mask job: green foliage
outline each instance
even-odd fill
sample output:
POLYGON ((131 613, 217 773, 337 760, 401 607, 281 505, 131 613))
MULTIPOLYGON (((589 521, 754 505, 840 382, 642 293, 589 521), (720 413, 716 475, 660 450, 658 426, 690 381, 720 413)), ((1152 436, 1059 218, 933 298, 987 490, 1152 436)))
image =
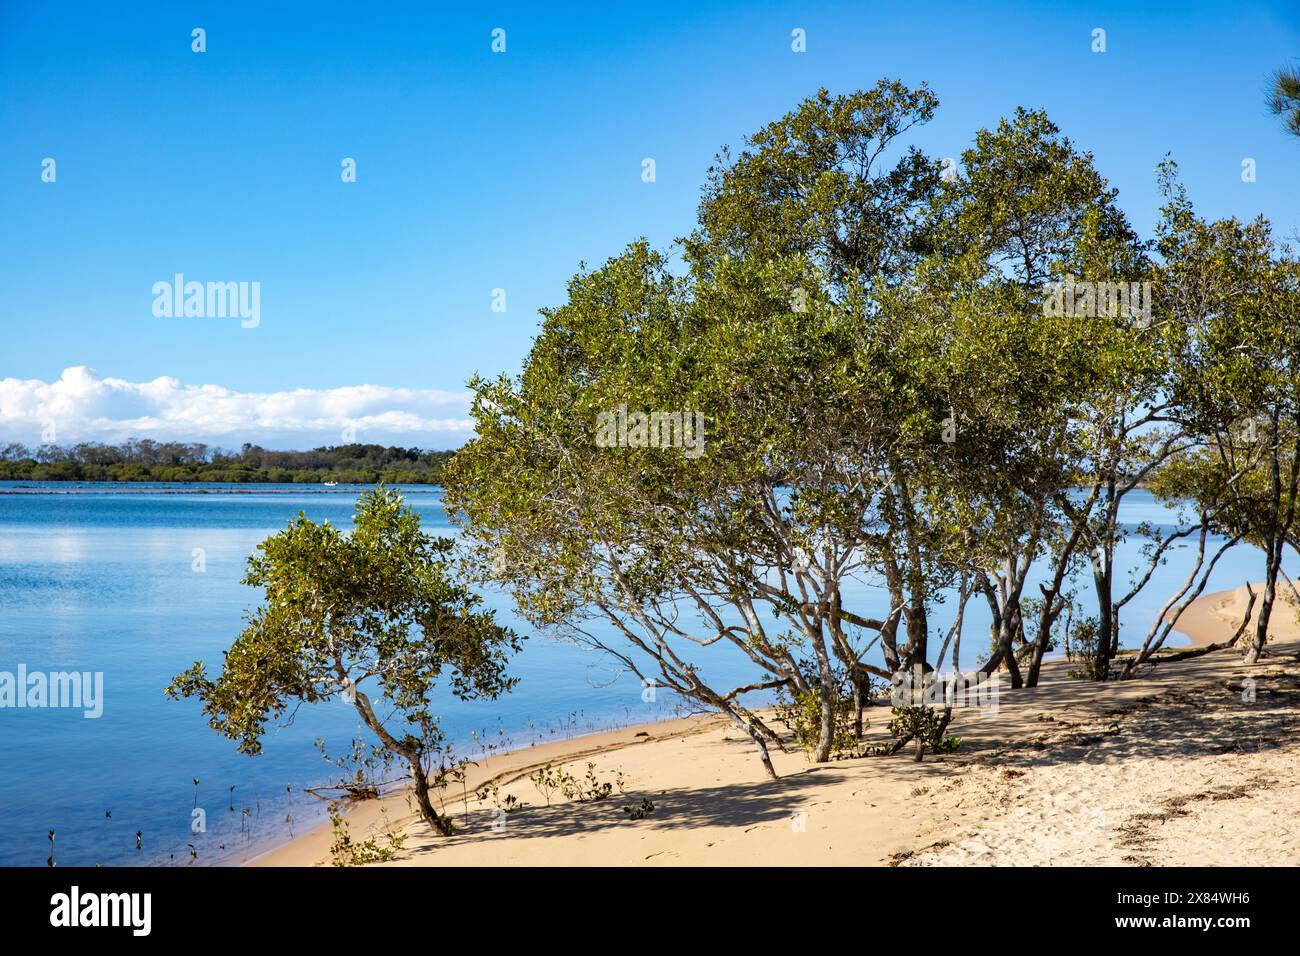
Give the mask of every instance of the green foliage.
POLYGON ((373 837, 358 842, 351 837, 348 824, 337 805, 332 805, 330 811, 332 841, 329 854, 334 867, 358 866, 376 862, 385 862, 394 858, 405 842, 405 834, 394 830, 385 831, 383 844, 373 837))
POLYGON ((1265 587, 1246 659, 1256 659, 1265 641, 1284 550, 1293 546, 1300 523, 1300 340, 1295 321, 1300 311, 1300 262, 1293 248, 1276 240, 1269 222, 1261 216, 1246 224, 1234 218, 1209 222, 1196 216, 1171 160, 1162 164, 1160 184, 1165 198, 1157 241, 1164 260, 1163 291, 1179 318, 1170 391, 1178 414, 1194 431, 1199 441, 1180 459, 1176 474, 1166 481, 1167 491, 1194 494, 1197 506, 1227 535, 1256 545, 1265 555, 1265 587))
POLYGON ((573 778, 561 767, 553 768, 549 763, 532 774, 529 778, 545 800, 547 807, 551 805, 552 798, 555 794, 573 786, 573 778))
MULTIPOLYGON (((820 740, 822 711, 821 684, 815 676, 810 682, 810 689, 805 693, 793 692, 787 688, 781 689, 774 707, 776 718, 790 729, 797 745, 811 756, 820 740)), ((830 755, 832 759, 844 759, 858 756, 860 742, 856 732, 856 710, 853 697, 845 681, 841 680, 833 688, 833 729, 830 755)))
MULTIPOLYGON (((999 642, 1011 666, 1024 629, 1018 601, 1032 560, 1054 549, 1067 573, 1093 514, 1072 514, 1068 492, 1084 478, 1120 475, 1136 457, 1118 421, 1143 402, 1164 371, 1153 338, 1131 318, 1050 314, 1041 284, 1059 278, 1146 280, 1152 267, 1103 177, 1041 111, 1022 110, 978 136, 949 182, 937 163, 898 140, 938 107, 933 93, 884 79, 871 89, 836 97, 823 90, 753 135, 734 156, 725 150, 711 170, 681 275, 643 241, 570 281, 565 303, 544 312, 545 323, 519 377, 474 381, 476 436, 448 466, 446 503, 476 555, 534 622, 558 627, 701 706, 726 710, 737 689, 716 685, 711 653, 692 649, 730 642, 763 670, 766 686, 807 687, 793 661, 814 660, 818 686, 835 682, 835 668, 856 668, 874 630, 891 669, 930 659, 928 611, 964 575, 1007 596, 999 642), (618 408, 699 410, 712 437, 695 460, 660 448, 600 448, 593 440, 600 414, 618 408), (858 572, 884 579, 896 617, 882 622, 844 598, 858 572), (595 637, 585 619, 603 615, 624 641, 595 637), (683 634, 677 622, 684 605, 703 622, 699 633, 683 634), (764 611, 781 619, 781 634, 763 628, 764 611)), ((801 741, 821 761, 846 742, 811 728, 844 726, 842 694, 822 700, 801 690, 786 706, 801 741)), ((1047 647, 1060 602, 1041 612, 1047 647)), ((1114 521, 1094 533, 1112 536, 1114 521)))
POLYGON ((490 802, 495 808, 509 814, 528 805, 512 794, 501 796, 498 782, 493 781, 476 791, 476 798, 483 803, 490 802))
POLYGON ((553 767, 549 763, 528 777, 545 799, 548 807, 557 791, 567 799, 582 802, 593 802, 607 799, 617 789, 621 793, 624 788, 624 777, 621 770, 615 770, 615 781, 599 781, 594 762, 588 762, 585 774, 582 778, 575 778, 562 767, 553 767))
MULTIPOLYGON (((889 670, 937 662, 929 613, 960 580, 994 612, 993 654, 1016 686, 1036 682, 1043 655, 1057 644, 1078 576, 1091 572, 1099 606, 1097 668, 1118 644, 1119 609, 1137 593, 1115 594, 1112 557, 1129 531, 1119 520, 1122 497, 1144 483, 1188 486, 1215 499, 1197 517, 1262 544, 1273 574, 1296 513, 1297 262, 1273 243, 1267 223, 1201 223, 1166 177, 1168 207, 1156 244, 1138 237, 1089 153, 1073 144, 1042 110, 1022 109, 977 134, 958 166, 946 170, 901 139, 938 108, 933 93, 888 80, 839 97, 823 90, 716 160, 677 271, 643 240, 569 281, 564 302, 550 309, 520 375, 473 382, 476 436, 446 468, 446 503, 485 576, 506 586, 529 621, 557 628, 670 691, 754 727, 736 702, 747 688, 722 684, 714 646, 738 649, 763 675, 757 689, 787 688, 783 710, 800 743, 819 761, 844 748, 844 695, 807 692, 837 683, 837 668, 861 672, 865 647, 878 640, 889 670), (601 416, 615 410, 693 409, 708 423, 704 454, 689 458, 668 447, 603 447, 595 438, 601 416), (1047 284, 1067 280, 1140 290, 1132 309, 1055 307, 1047 284), (862 574, 884 582, 891 617, 877 620, 851 596, 862 574), (1264 435, 1243 453, 1223 455, 1228 425, 1249 418, 1264 435), (1046 562, 1049 579, 1036 589, 1029 572, 1046 562)), ((947 747, 917 722, 918 747, 947 747)))
MULTIPOLYGON (((597 801, 602 800, 610 796, 614 789, 614 783, 607 781, 599 781, 595 772, 595 764, 589 761, 585 774, 581 781, 576 781, 571 790, 566 790, 565 796, 582 802, 597 801)), ((620 771, 618 775, 620 782, 622 775, 620 771)))
POLYGON ((318 525, 301 514, 286 530, 265 540, 250 559, 244 583, 264 590, 267 602, 248 617, 248 624, 225 654, 221 673, 213 680, 202 660, 172 680, 167 696, 199 698, 211 726, 249 755, 260 753, 267 725, 298 705, 345 698, 378 740, 375 758, 400 758, 408 764, 424 817, 446 833, 450 824, 432 809, 425 787, 431 772, 435 784, 445 784, 456 772, 429 696, 444 677, 451 694, 460 699, 495 698, 516 683, 505 674, 506 655, 520 646, 518 638, 481 607, 481 599, 454 580, 449 571, 454 542, 423 533, 418 515, 397 494, 383 487, 361 496, 350 535, 327 522, 318 525), (370 694, 377 694, 386 717, 380 718, 370 694))
POLYGON ((910 740, 915 746, 915 760, 921 762, 927 749, 936 753, 952 753, 962 744, 960 738, 943 736, 946 729, 943 716, 934 707, 910 705, 891 708, 891 718, 888 728, 889 734, 896 739, 898 748, 910 740))
POLYGON ((905 273, 922 245, 917 215, 940 182, 940 164, 913 147, 904 147, 892 166, 886 166, 887 148, 901 135, 933 118, 939 100, 924 84, 914 89, 884 78, 872 88, 834 97, 823 88, 788 114, 757 131, 735 158, 725 149, 710 169, 698 217, 699 227, 686 248, 701 269, 713 270, 724 257, 774 263, 786 260, 807 260, 836 286, 891 286, 905 273))
POLYGON ((1300 70, 1293 68, 1280 69, 1273 74, 1267 100, 1267 105, 1273 114, 1282 117, 1286 128, 1292 134, 1300 136, 1300 70))
POLYGON ((1078 665, 1067 670, 1067 676, 1076 679, 1093 681, 1109 679, 1111 670, 1109 662, 1104 664, 1099 663, 1097 648, 1100 635, 1097 617, 1085 617, 1075 622, 1070 635, 1070 644, 1067 658, 1071 664, 1078 665))

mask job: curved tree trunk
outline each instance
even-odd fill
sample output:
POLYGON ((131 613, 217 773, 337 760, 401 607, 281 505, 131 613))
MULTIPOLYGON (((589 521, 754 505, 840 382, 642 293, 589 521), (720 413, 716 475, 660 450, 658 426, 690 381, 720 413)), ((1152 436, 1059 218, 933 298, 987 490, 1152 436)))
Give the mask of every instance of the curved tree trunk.
POLYGON ((1259 616, 1256 623, 1252 640, 1248 643, 1244 656, 1244 663, 1253 664, 1258 662, 1267 640, 1268 629, 1276 594, 1276 582, 1280 568, 1281 544, 1270 540, 1266 566, 1267 572, 1260 603, 1259 616))
MULTIPOLYGON (((377 735, 384 746, 407 760, 418 807, 422 816, 436 831, 445 836, 453 834, 454 828, 449 818, 439 814, 432 804, 427 775, 424 770, 419 752, 393 737, 379 720, 367 695, 351 684, 342 684, 351 688, 350 695, 354 706, 365 724, 377 735)), ((340 664, 339 672, 341 684, 345 679, 340 664)))
POLYGON ((861 740, 863 733, 864 692, 863 688, 864 678, 856 674, 852 680, 852 685, 854 712, 854 731, 856 739, 861 740))
POLYGON ((1093 674, 1096 681, 1104 680, 1108 677, 1114 642, 1116 638, 1114 624, 1112 556, 1108 549, 1099 562, 1094 556, 1093 567, 1094 586, 1098 601, 1098 631, 1095 648, 1093 674))
POLYGON ((743 718, 732 709, 728 707, 727 714, 737 726, 748 734, 753 742, 763 766, 769 778, 773 780, 779 779, 771 761, 766 741, 757 728, 749 721, 743 718))
POLYGON ((455 832, 450 818, 438 813, 431 803, 428 779, 417 755, 407 753, 407 760, 414 787, 416 802, 422 816, 436 831, 445 836, 450 836, 455 832))
POLYGON ((833 681, 823 678, 819 687, 820 705, 820 725, 819 738, 813 756, 815 762, 820 763, 826 762, 830 759, 834 740, 834 732, 835 688, 833 681))

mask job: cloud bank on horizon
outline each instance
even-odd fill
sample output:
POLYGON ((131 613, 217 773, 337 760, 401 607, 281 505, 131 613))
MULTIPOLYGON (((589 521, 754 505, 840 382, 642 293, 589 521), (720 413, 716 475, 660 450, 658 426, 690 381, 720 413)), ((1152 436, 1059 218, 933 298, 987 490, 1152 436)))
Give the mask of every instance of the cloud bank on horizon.
POLYGON ((457 447, 472 435, 468 392, 364 385, 271 392, 239 392, 214 384, 192 385, 164 376, 145 383, 100 376, 91 368, 78 366, 66 369, 56 382, 0 378, 0 442, 71 444, 81 442, 118 442, 133 438, 206 443, 234 449, 246 442, 277 448, 303 448, 359 442, 441 449, 457 447))

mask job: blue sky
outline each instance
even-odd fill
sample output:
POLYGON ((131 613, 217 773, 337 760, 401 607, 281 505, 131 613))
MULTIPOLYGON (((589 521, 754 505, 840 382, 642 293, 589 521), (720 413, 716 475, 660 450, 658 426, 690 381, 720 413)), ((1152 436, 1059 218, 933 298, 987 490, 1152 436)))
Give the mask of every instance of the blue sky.
POLYGON ((710 158, 823 86, 837 93, 871 85, 883 75, 932 86, 942 102, 938 115, 914 140, 934 156, 953 156, 1017 105, 1042 106, 1077 144, 1092 151, 1138 229, 1149 231, 1158 202, 1152 169, 1167 150, 1180 162, 1193 199, 1205 215, 1269 216, 1283 235, 1300 229, 1300 145, 1262 105, 1268 71, 1300 59, 1300 3, 1119 3, 688 3, 561 5, 283 3, 50 3, 0 1, 0 440, 34 441, 44 419, 57 419, 59 441, 155 431, 157 436, 287 445, 337 442, 340 421, 363 422, 359 438, 450 448, 466 438, 462 389, 472 372, 517 371, 538 325, 537 308, 558 302, 578 262, 599 263, 642 234, 659 247, 688 232, 710 158), (260 325, 247 330, 231 319, 155 317, 151 287, 179 272, 196 281, 259 281, 260 325), (357 183, 340 182, 342 158, 356 158, 357 183), (807 53, 790 51, 793 28, 807 30, 807 53), (191 52, 192 28, 206 29, 207 52, 191 52), (506 29, 506 53, 491 53, 491 30, 506 29), (1091 52, 1093 28, 1106 29, 1106 53, 1091 52), (1257 182, 1241 182, 1244 157, 1256 159, 1257 182), (57 181, 41 182, 43 158, 56 159, 57 181), (655 158, 656 182, 641 181, 642 158, 655 158), (494 288, 506 290, 506 313, 491 311, 494 288))

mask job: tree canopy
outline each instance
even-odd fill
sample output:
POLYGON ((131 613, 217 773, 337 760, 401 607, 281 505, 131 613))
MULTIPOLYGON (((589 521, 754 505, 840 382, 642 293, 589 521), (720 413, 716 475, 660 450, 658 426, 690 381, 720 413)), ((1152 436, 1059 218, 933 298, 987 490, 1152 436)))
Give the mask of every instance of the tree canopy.
MULTIPOLYGON (((1090 154, 1073 145, 1042 110, 1023 108, 975 136, 956 169, 926 156, 905 137, 939 109, 933 92, 884 79, 871 89, 835 97, 824 89, 719 158, 709 171, 694 227, 675 251, 684 267, 642 241, 570 280, 565 303, 543 312, 543 326, 520 375, 474 380, 476 434, 445 470, 446 501, 485 577, 508 586, 529 621, 606 651, 629 670, 730 717, 752 735, 762 757, 780 739, 746 703, 751 691, 776 689, 812 703, 819 717, 814 759, 830 757, 843 685, 860 701, 875 680, 914 668, 961 667, 963 606, 982 599, 993 618, 980 669, 1033 686, 1045 655, 1086 630, 1092 640, 1089 673, 1105 678, 1120 650, 1120 615, 1174 548, 1199 539, 1201 550, 1188 585, 1170 599, 1173 619, 1208 580, 1211 536, 1263 547, 1268 585, 1254 642, 1262 647, 1283 547, 1295 547, 1295 258, 1262 224, 1201 223, 1178 189, 1172 162, 1160 174, 1171 199, 1158 237, 1139 238, 1090 154), (1191 510, 1174 530, 1145 529, 1148 565, 1118 580, 1115 551, 1133 531, 1119 519, 1123 498, 1144 486, 1191 510), (720 677, 718 647, 749 659, 758 677, 741 687, 720 677), (1235 459, 1229 425, 1254 420, 1261 436, 1249 464, 1235 459), (698 420, 701 445, 690 452, 664 425, 698 420), (935 605, 958 601, 954 628, 937 635, 930 620, 935 605), (865 581, 889 595, 885 614, 860 604, 865 581), (1046 568, 1046 581, 1029 594, 1030 568, 1046 568), (1080 579, 1095 597, 1079 600, 1080 579)), ((1168 631, 1158 622, 1123 676, 1158 652, 1168 631)))

